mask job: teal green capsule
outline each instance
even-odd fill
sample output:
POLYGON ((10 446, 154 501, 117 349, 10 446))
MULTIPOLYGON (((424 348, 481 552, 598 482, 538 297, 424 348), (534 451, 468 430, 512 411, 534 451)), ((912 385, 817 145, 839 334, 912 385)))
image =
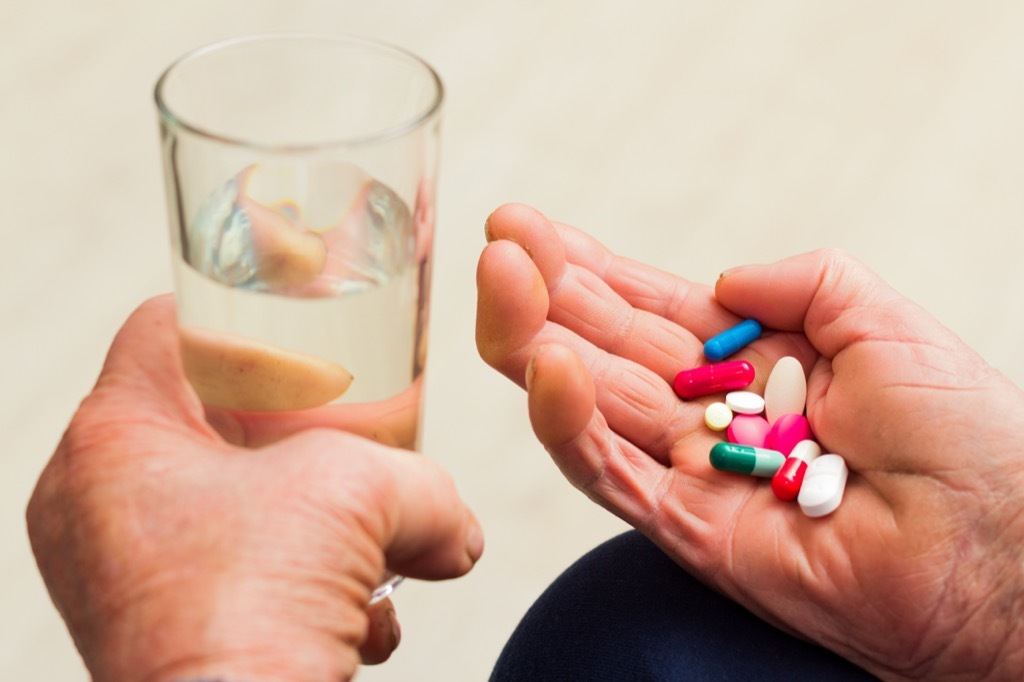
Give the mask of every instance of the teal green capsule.
POLYGON ((725 442, 719 442, 711 449, 710 460, 713 467, 717 470, 768 478, 773 477, 783 464, 786 458, 781 452, 762 448, 725 442))

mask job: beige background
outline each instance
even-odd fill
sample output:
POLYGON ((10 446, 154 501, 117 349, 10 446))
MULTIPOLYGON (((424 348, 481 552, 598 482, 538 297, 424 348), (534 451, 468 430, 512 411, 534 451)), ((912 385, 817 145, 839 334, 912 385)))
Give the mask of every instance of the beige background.
POLYGON ((407 583, 396 597, 405 639, 390 664, 361 673, 364 680, 483 680, 505 639, 537 593, 580 553, 624 527, 569 487, 532 438, 521 393, 480 361, 473 345, 474 273, 486 214, 505 200, 532 202, 551 216, 586 228, 617 251, 701 281, 712 281, 722 268, 828 245, 849 249, 938 316, 1019 383, 1024 383, 1024 278, 1024 3, 1014 2, 887 1, 800 2, 612 1, 348 0, 174 0, 7 0, 0 11, 0 336, 0 680, 32 681, 86 680, 79 659, 36 573, 24 533, 23 510, 32 485, 80 398, 89 389, 114 331, 139 300, 170 288, 165 212, 151 87, 163 66, 188 48, 241 33, 285 29, 350 32, 401 44, 425 56, 443 75, 448 91, 441 185, 426 452, 449 467, 488 531, 488 552, 472 576, 451 584, 407 583))

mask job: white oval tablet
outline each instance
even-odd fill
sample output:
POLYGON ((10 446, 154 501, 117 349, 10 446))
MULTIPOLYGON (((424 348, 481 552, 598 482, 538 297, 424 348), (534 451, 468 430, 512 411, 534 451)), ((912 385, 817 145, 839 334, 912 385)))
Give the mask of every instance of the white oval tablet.
POLYGON ((765 400, 758 394, 748 391, 733 391, 726 395, 726 404, 735 414, 744 414, 757 415, 762 413, 765 408, 765 400))
POLYGON ((765 409, 766 417, 771 425, 781 416, 787 414, 803 414, 805 409, 807 388, 806 379, 802 365, 795 357, 787 356, 782 358, 776 363, 768 377, 764 391, 765 409))
POLYGON ((715 431, 723 431, 729 426, 733 418, 733 412, 724 402, 715 402, 708 405, 705 411, 705 422, 708 427, 715 431))
POLYGON ((809 463, 798 497, 798 502, 805 515, 814 518, 825 516, 836 510, 842 501, 848 476, 848 469, 844 459, 838 454, 823 454, 809 463))

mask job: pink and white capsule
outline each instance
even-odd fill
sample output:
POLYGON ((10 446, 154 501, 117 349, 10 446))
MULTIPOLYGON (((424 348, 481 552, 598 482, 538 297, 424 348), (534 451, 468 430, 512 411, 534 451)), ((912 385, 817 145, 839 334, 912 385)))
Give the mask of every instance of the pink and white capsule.
POLYGON ((806 516, 814 518, 825 516, 835 511, 842 501, 848 477, 848 469, 844 459, 838 454, 824 454, 813 460, 808 466, 797 500, 802 510, 806 516))

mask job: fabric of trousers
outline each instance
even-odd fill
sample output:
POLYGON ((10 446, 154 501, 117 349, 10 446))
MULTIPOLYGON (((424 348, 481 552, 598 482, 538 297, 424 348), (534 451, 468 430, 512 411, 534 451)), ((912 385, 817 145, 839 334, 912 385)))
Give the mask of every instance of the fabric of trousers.
POLYGON ((677 680, 870 680, 875 678, 828 650, 793 637, 764 622, 739 605, 699 582, 637 531, 630 531, 613 538, 586 554, 557 578, 530 608, 503 649, 490 678, 492 682, 626 682, 677 680))

